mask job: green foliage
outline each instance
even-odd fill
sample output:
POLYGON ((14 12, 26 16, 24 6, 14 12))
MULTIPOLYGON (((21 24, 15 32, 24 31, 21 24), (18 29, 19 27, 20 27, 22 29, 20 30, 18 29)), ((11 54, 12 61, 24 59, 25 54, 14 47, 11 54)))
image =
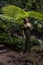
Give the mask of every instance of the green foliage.
POLYGON ((17 16, 19 14, 19 16, 23 15, 24 16, 25 15, 25 11, 23 9, 20 8, 12 5, 8 5, 8 6, 2 8, 2 11, 4 15, 6 15, 11 17, 14 17, 17 16), (21 14, 22 13, 22 14, 21 14), (20 15, 21 14, 21 15, 20 15))
MULTIPOLYGON (((2 41, 5 41, 7 43, 7 45, 11 45, 11 47, 17 48, 16 49, 21 49, 22 45, 24 43, 24 39, 23 38, 21 39, 21 38, 17 38, 17 37, 15 38, 15 36, 13 36, 13 37, 11 36, 11 32, 13 32, 14 31, 15 32, 16 30, 19 31, 19 34, 21 34, 21 30, 20 30, 21 29, 18 24, 23 24, 23 20, 22 19, 27 17, 30 17, 35 19, 43 20, 43 14, 40 13, 38 12, 34 12, 34 11, 27 12, 20 8, 12 5, 8 5, 8 6, 2 8, 2 12, 3 14, 2 15, 0 14, 0 19, 2 20, 0 21, 0 28, 3 28, 1 29, 0 38, 2 41), (15 23, 19 23, 15 25, 15 23), (4 32, 1 31, 4 30, 4 32), (15 29, 17 29, 15 30, 15 29), (5 33, 5 32, 7 32, 5 33), (20 29, 19 29, 20 28, 20 29)), ((35 45, 35 44, 38 44, 39 45, 39 42, 38 42, 37 38, 33 37, 31 38, 31 43, 35 45)), ((38 24, 37 25, 38 30, 42 28, 42 23, 39 22, 37 22, 38 24)), ((35 23, 35 21, 32 22, 35 23)), ((34 24, 35 26, 36 24, 34 24)), ((22 27, 22 26, 20 25, 22 27)))
POLYGON ((24 43, 24 39, 22 38, 15 38, 12 40, 14 40, 14 44, 13 45, 15 46, 11 47, 17 50, 22 50, 22 44, 24 43))
POLYGON ((10 0, 9 1, 9 3, 19 7, 24 8, 23 3, 23 1, 21 0, 12 0, 14 1, 10 0))
POLYGON ((43 20, 39 20, 32 18, 34 19, 31 19, 32 24, 34 28, 34 30, 35 30, 40 33, 43 32, 43 20))
POLYGON ((29 13, 28 11, 28 16, 32 18, 39 19, 39 20, 43 20, 43 14, 39 13, 40 12, 31 11, 29 13))
POLYGON ((2 41, 8 44, 8 43, 11 44, 12 43, 12 39, 10 35, 7 33, 0 33, 0 41, 2 41))
POLYGON ((33 46, 39 45, 37 46, 41 45, 40 44, 38 40, 35 36, 31 36, 30 40, 33 46))
MULTIPOLYGON (((14 22, 19 24, 23 24, 23 20, 22 19, 26 17, 31 17, 31 18, 38 19, 39 21, 37 21, 37 27, 36 27, 38 31, 42 32, 42 27, 43 27, 42 25, 42 22, 40 20, 43 20, 43 14, 39 13, 39 12, 34 12, 34 11, 27 12, 20 8, 12 5, 8 5, 8 6, 2 8, 3 15, 0 15, 0 18, 9 22, 14 22), (40 23, 41 23, 41 24, 40 23), (40 25, 39 24, 40 24, 40 25)), ((36 21, 35 20, 33 21, 33 26, 35 26, 35 24, 34 24, 36 21)))
POLYGON ((27 17, 27 13, 22 9, 18 7, 11 5, 7 6, 2 8, 2 13, 6 16, 8 16, 5 18, 11 19, 7 17, 9 16, 13 18, 12 22, 13 21, 14 21, 18 22, 19 20, 19 23, 23 21, 22 20, 21 18, 23 18, 27 17))
POLYGON ((27 12, 20 8, 15 6, 9 5, 7 6, 2 8, 2 10, 3 14, 11 17, 16 17, 14 18, 19 17, 16 19, 23 17, 27 17, 27 16, 31 17, 34 16, 32 17, 38 19, 41 20, 39 19, 43 20, 43 15, 41 13, 32 11, 28 12, 27 12))
POLYGON ((37 27, 38 32, 43 32, 42 28, 43 26, 43 25, 39 23, 38 22, 37 27))
POLYGON ((37 11, 43 13, 43 3, 42 5, 43 1, 41 0, 28 0, 26 3, 25 10, 28 11, 37 11))
POLYGON ((1 18, 2 18, 9 21, 11 20, 12 22, 16 22, 20 24, 24 24, 23 23, 22 17, 23 18, 29 17, 41 20, 43 20, 43 14, 39 13, 40 12, 35 12, 33 11, 27 12, 20 8, 12 5, 8 5, 8 6, 2 8, 3 17, 1 14, 0 17, 1 18))
POLYGON ((27 11, 33 10, 34 11, 42 12, 43 14, 43 0, 4 0, 0 1, 0 3, 3 5, 1 6, 5 6, 9 4, 17 6, 27 11))
POLYGON ((18 50, 16 49, 21 50, 23 48, 21 48, 24 40, 22 39, 24 38, 19 38, 15 36, 12 37, 11 34, 12 31, 14 35, 14 32, 17 32, 17 30, 19 35, 21 33, 19 29, 20 27, 18 26, 20 25, 12 22, 10 22, 3 20, 5 21, 1 20, 0 21, 0 42, 4 41, 2 42, 6 44, 4 45, 7 45, 9 47, 10 46, 12 48, 18 50))
POLYGON ((13 21, 13 18, 11 17, 0 14, 0 19, 10 22, 13 21))

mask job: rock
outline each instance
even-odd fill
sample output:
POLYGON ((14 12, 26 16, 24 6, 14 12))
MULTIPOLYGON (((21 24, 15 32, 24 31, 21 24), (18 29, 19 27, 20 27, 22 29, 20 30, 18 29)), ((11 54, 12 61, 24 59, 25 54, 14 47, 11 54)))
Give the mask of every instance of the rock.
POLYGON ((9 50, 7 48, 4 44, 0 44, 0 54, 3 53, 4 53, 9 50))

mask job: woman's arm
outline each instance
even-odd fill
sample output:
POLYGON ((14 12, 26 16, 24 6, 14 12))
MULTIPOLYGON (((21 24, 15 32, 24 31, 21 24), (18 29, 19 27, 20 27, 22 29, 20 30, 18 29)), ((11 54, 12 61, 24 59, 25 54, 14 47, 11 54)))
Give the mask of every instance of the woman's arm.
POLYGON ((23 37, 26 38, 25 34, 24 33, 24 29, 23 31, 23 37))

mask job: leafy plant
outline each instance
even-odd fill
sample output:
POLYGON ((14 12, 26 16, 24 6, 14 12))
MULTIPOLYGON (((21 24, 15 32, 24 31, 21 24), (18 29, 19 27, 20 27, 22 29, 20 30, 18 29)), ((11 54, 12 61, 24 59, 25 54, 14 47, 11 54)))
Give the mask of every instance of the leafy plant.
MULTIPOLYGON (((18 38, 17 37, 15 38, 15 36, 12 37, 11 35, 11 32, 15 32, 16 30, 18 33, 21 34, 21 30, 23 29, 21 28, 23 23, 23 18, 25 18, 28 17, 29 18, 30 17, 30 18, 39 19, 39 20, 43 20, 43 14, 40 13, 39 12, 29 11, 29 12, 27 12, 20 8, 12 5, 8 5, 8 6, 2 8, 2 12, 3 14, 0 14, 0 19, 1 21, 0 21, 0 28, 2 28, 2 30, 0 30, 1 31, 1 33, 0 33, 0 39, 1 39, 1 41, 5 41, 7 43, 7 45, 11 45, 11 47, 16 48, 16 49, 21 49, 23 43, 24 43, 24 39, 23 38, 18 38), (4 32, 2 32, 2 30, 4 30, 4 32), (5 33, 6 30, 8 31, 5 33), (21 26, 19 27, 19 26, 21 26), (16 23, 16 24, 15 24, 16 23), (19 24, 20 24, 20 25, 19 24), (21 29, 21 30, 20 30, 21 29), (10 34, 9 34, 10 33, 10 34)), ((36 38, 32 37, 33 40, 31 40, 32 44, 36 45, 35 44, 38 44, 38 40, 36 38)), ((34 25, 37 25, 37 28, 40 29, 42 28, 42 22, 41 23, 40 22, 37 22, 38 24, 34 24, 34 25), (39 25, 41 25, 39 26, 39 25)), ((35 23, 35 21, 32 22, 35 23)))
POLYGON ((40 44, 38 40, 35 36, 31 36, 30 40, 33 46, 39 45, 37 46, 41 45, 40 44))
POLYGON ((8 5, 8 6, 2 8, 2 12, 4 16, 1 16, 8 20, 10 20, 10 19, 15 22, 18 22, 20 24, 21 23, 22 25, 23 21, 22 18, 30 17, 33 18, 41 20, 43 20, 43 14, 42 14, 38 12, 31 11, 27 12, 20 8, 12 5, 8 5), (12 17, 12 18, 11 19, 11 17, 12 17))

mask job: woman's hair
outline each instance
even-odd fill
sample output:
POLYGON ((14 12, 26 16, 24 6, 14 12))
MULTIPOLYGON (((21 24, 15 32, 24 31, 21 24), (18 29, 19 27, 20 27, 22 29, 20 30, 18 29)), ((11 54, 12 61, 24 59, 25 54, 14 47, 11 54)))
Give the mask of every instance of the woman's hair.
POLYGON ((30 22, 28 18, 24 18, 26 19, 22 19, 24 20, 24 24, 27 24, 25 23, 30 22))

